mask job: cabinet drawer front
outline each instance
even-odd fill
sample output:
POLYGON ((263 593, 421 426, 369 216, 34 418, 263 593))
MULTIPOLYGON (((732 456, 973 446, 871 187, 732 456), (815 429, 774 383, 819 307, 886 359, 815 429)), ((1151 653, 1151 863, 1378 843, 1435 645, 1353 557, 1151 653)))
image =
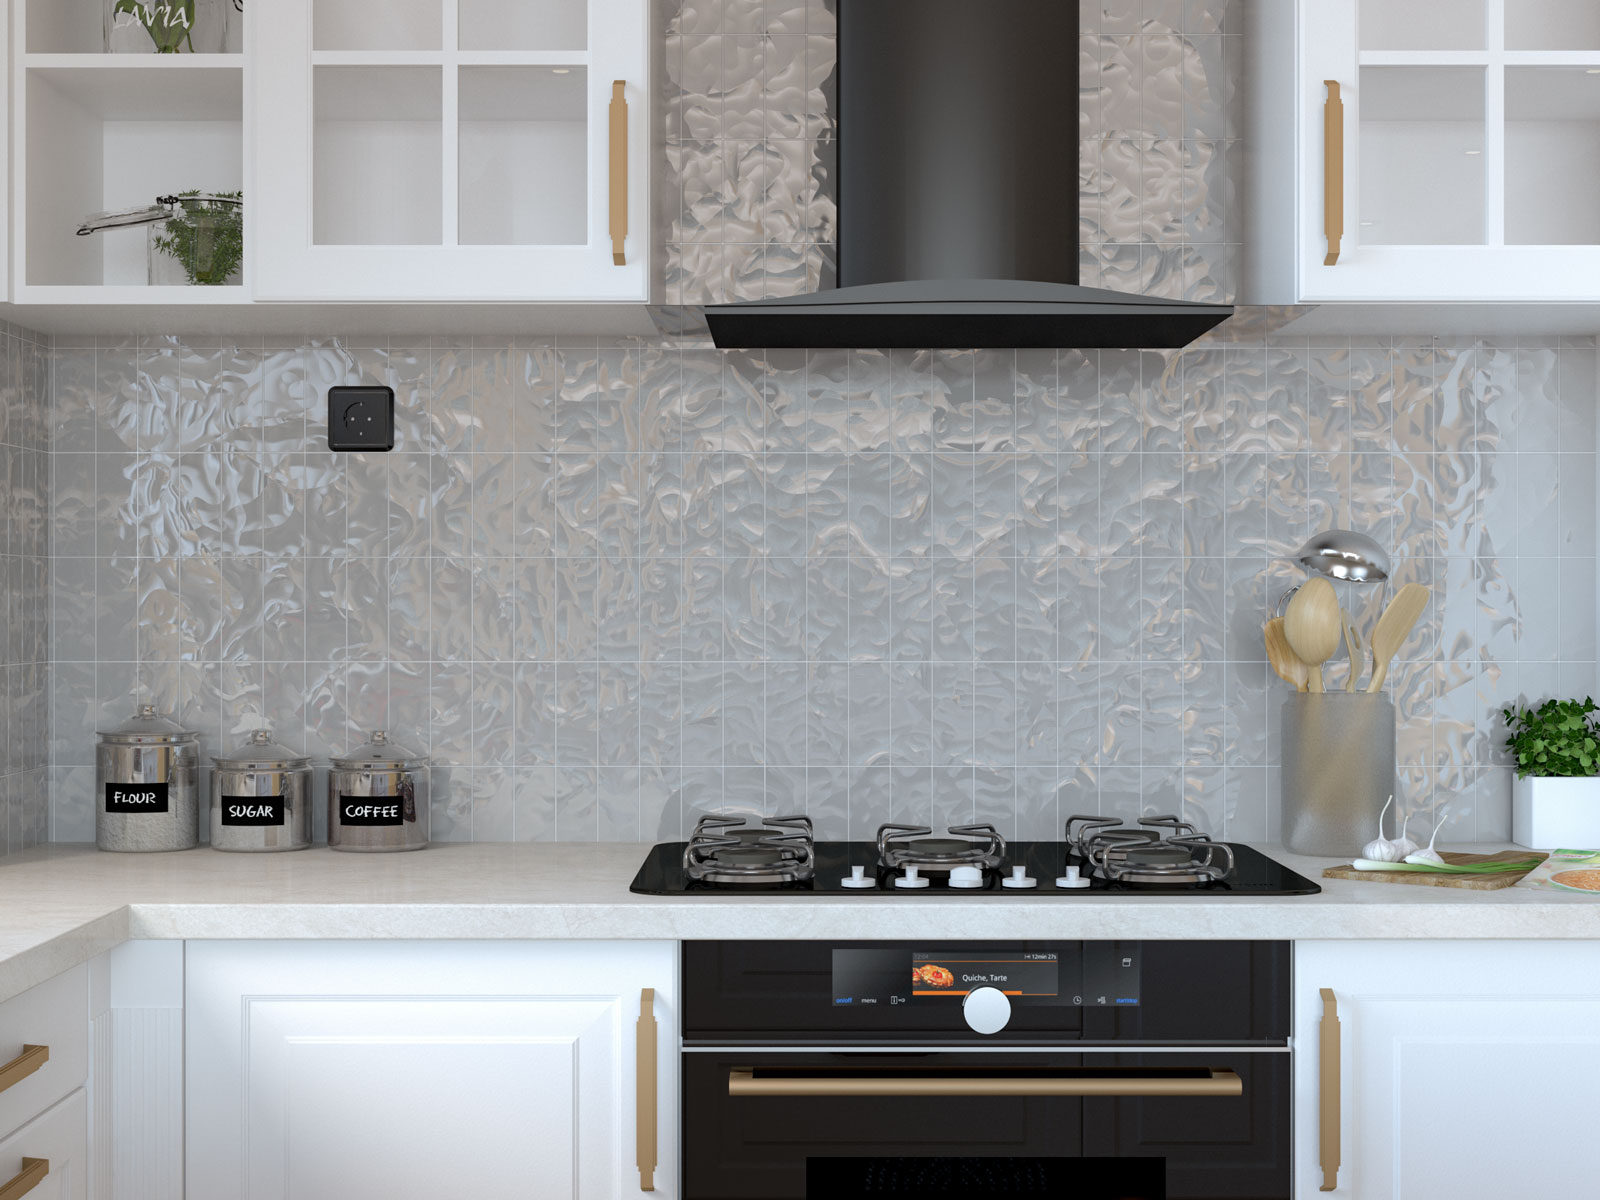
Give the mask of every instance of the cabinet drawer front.
POLYGON ((88 1053, 88 987, 86 966, 77 967, 0 1004, 0 1081, 6 1077, 5 1065, 15 1063, 11 1085, 0 1092, 0 1135, 12 1131, 35 1117, 86 1080, 88 1053), (47 1047, 49 1057, 40 1063, 44 1056, 25 1047, 47 1047))
POLYGON ((87 1117, 87 1094, 81 1088, 0 1143, 0 1188, 14 1181, 21 1187, 30 1179, 38 1180, 25 1192, 25 1200, 86 1200, 88 1192, 87 1117), (41 1162, 48 1165, 41 1177, 41 1162))

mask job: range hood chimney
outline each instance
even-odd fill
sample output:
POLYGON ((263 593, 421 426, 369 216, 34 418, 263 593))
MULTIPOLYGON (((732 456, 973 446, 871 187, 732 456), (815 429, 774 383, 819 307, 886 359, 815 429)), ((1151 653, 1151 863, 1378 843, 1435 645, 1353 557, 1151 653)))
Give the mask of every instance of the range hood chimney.
POLYGON ((838 288, 795 297, 706 306, 707 323, 718 347, 980 348, 989 347, 1171 348, 1184 345, 1233 314, 1232 306, 1158 299, 1078 286, 1078 57, 1077 0, 838 0, 839 211, 838 288))

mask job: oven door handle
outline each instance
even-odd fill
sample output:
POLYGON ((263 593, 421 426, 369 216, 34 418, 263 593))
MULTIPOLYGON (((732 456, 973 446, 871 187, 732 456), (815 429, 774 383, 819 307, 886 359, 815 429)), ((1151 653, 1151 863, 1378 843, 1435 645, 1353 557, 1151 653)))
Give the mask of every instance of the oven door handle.
POLYGON ((1031 1077, 1003 1076, 875 1076, 864 1073, 785 1075, 780 1068, 736 1068, 729 1070, 728 1089, 729 1096, 824 1097, 872 1096, 1152 1097, 1238 1097, 1243 1095, 1243 1083, 1236 1071, 1210 1068, 1204 1075, 1106 1075, 1042 1074, 1031 1077))

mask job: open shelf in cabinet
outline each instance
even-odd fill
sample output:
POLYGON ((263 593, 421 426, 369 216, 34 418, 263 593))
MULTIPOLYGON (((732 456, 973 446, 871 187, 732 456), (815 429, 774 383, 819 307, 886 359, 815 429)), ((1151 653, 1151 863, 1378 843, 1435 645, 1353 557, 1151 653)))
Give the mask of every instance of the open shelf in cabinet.
POLYGON ((22 144, 15 164, 17 207, 16 301, 24 302, 125 303, 243 303, 250 294, 245 286, 148 286, 146 227, 107 230, 86 237, 76 234, 80 221, 90 213, 149 205, 159 196, 193 189, 213 193, 244 188, 243 73, 237 62, 217 66, 223 55, 166 58, 126 56, 28 55, 15 90, 22 144))

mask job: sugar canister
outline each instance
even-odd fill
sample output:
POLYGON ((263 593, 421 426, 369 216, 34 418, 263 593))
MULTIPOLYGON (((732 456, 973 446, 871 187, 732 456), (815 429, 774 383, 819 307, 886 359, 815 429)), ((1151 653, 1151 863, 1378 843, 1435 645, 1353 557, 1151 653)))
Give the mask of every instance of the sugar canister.
POLYGON ((374 732, 368 742, 346 756, 332 756, 328 782, 329 847, 344 851, 379 852, 418 850, 427 846, 429 834, 428 764, 425 759, 388 740, 383 730, 374 732))
POLYGON ((309 758, 274 742, 268 729, 258 729, 231 755, 215 756, 210 789, 210 845, 217 850, 255 852, 287 851, 308 848, 312 842, 312 770, 309 758))
POLYGON ((155 706, 146 704, 128 723, 99 733, 96 753, 97 845, 103 851, 166 851, 192 848, 197 844, 198 820, 197 768, 199 736, 156 712, 155 706))

